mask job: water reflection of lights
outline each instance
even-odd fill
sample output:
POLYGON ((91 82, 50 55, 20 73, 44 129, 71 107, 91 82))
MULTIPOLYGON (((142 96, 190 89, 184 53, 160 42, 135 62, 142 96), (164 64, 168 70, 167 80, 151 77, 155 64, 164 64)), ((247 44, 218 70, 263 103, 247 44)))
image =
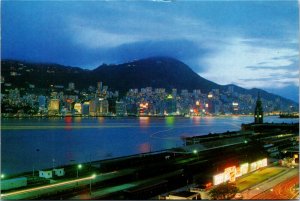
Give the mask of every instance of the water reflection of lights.
POLYGON ((98 117, 98 121, 99 123, 103 123, 104 121, 104 117, 98 117))
POLYGON ((201 117, 197 116, 195 116, 191 119, 193 119, 193 123, 197 125, 199 125, 201 120, 201 117))
POLYGON ((64 120, 65 120, 65 123, 72 123, 72 117, 70 116, 66 116, 64 120))
POLYGON ((174 125, 175 117, 173 116, 169 116, 171 117, 166 117, 165 120, 167 126, 169 126, 169 127, 174 125))
POLYGON ((71 126, 72 122, 72 117, 70 116, 66 116, 64 120, 65 122, 65 128, 64 126, 65 130, 72 130, 72 124, 71 126))
POLYGON ((148 143, 142 143, 144 144, 140 144, 139 147, 139 151, 142 153, 150 152, 151 150, 151 145, 148 143))
POLYGON ((74 120, 76 123, 80 123, 82 119, 81 117, 75 117, 74 120))
POLYGON ((140 125, 142 128, 147 127, 149 126, 150 118, 151 117, 139 117, 139 121, 140 125))

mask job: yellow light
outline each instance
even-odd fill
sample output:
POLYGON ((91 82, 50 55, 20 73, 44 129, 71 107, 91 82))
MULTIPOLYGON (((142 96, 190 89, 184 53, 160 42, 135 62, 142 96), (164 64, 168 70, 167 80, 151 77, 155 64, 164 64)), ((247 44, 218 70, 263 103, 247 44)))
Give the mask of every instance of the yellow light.
POLYGON ((200 102, 198 101, 196 101, 196 105, 199 106, 200 104, 200 102))
POLYGON ((241 173, 243 175, 247 173, 248 173, 249 165, 249 163, 245 163, 240 165, 241 173))
POLYGON ((173 99, 173 97, 170 93, 167 97, 167 99, 173 99))
POLYGON ((295 159, 298 158, 298 154, 294 154, 294 157, 295 159))
POLYGON ((224 173, 220 173, 222 174, 214 175, 213 178, 213 185, 217 185, 223 183, 224 181, 224 173))

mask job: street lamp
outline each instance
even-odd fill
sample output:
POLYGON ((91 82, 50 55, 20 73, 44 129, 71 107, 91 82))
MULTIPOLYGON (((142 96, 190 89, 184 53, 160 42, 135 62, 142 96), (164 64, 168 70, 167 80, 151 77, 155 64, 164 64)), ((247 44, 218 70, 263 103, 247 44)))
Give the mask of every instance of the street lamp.
POLYGON ((5 175, 3 174, 1 174, 1 179, 4 179, 5 175))
POLYGON ((81 170, 82 166, 81 164, 78 164, 77 169, 77 177, 78 179, 78 174, 79 170, 80 168, 81 170))
POLYGON ((199 159, 199 155, 197 150, 196 149, 192 151, 194 152, 192 153, 197 154, 198 161, 199 159))
POLYGON ((90 196, 92 194, 91 190, 92 184, 92 179, 95 179, 96 178, 96 174, 94 174, 91 176, 90 183, 90 196))

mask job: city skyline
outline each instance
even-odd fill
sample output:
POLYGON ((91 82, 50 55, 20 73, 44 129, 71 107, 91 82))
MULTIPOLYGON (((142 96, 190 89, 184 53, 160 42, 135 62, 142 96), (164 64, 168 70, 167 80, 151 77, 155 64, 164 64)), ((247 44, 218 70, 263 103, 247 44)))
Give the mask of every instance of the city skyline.
POLYGON ((3 1, 2 6, 2 22, 3 26, 2 39, 2 59, 18 59, 41 62, 49 62, 86 68, 95 68, 103 63, 121 63, 132 60, 154 56, 170 56, 180 59, 201 76, 220 84, 235 84, 242 87, 249 88, 257 87, 288 98, 298 102, 299 73, 298 68, 298 5, 297 1, 253 2, 155 2, 148 1, 142 2, 108 2, 104 1, 90 2, 70 2, 66 1, 58 2, 30 2, 13 2, 3 1))

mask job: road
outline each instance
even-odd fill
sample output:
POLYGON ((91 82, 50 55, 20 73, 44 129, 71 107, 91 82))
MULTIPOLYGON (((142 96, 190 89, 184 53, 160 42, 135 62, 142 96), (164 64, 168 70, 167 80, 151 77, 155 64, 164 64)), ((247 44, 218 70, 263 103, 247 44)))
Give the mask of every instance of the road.
MULTIPOLYGON (((242 195, 244 199, 255 199, 255 197, 261 195, 259 194, 265 193, 268 191, 272 192, 271 190, 273 187, 273 193, 275 187, 283 182, 288 181, 292 178, 297 177, 299 173, 299 169, 297 168, 287 168, 285 171, 276 176, 269 179, 241 192, 242 195)), ((272 198, 275 199, 277 198, 272 198)))
POLYGON ((80 187, 88 185, 92 182, 92 183, 99 182, 103 182, 112 178, 123 176, 129 174, 130 174, 134 171, 131 169, 125 169, 121 171, 115 171, 91 176, 77 179, 73 179, 65 181, 61 181, 56 183, 28 189, 20 190, 15 191, 3 194, 2 193, 0 198, 5 199, 35 199, 43 195, 49 195, 64 191, 70 189, 76 190, 80 190, 80 187))
POLYGON ((295 176, 290 178, 280 183, 274 187, 258 195, 253 197, 252 199, 265 199, 263 200, 272 199, 278 199, 282 200, 293 199, 295 198, 297 194, 295 190, 294 191, 294 186, 297 184, 299 184, 299 175, 297 175, 295 176))

